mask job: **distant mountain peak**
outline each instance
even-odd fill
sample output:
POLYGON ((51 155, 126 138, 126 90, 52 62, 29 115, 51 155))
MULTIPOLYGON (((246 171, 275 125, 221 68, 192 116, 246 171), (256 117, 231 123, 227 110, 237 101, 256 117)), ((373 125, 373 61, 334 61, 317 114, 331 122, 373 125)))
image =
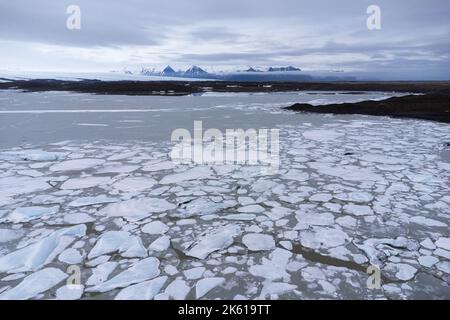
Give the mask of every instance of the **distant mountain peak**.
POLYGON ((189 68, 185 71, 185 74, 196 75, 203 75, 207 74, 207 72, 201 68, 197 66, 193 65, 195 66, 193 66, 189 68))
POLYGON ((172 74, 176 73, 174 69, 169 65, 165 67, 161 73, 161 75, 165 75, 172 74))
POLYGON ((286 67, 270 67, 268 68, 268 72, 284 72, 297 71, 301 71, 301 69, 293 66, 288 66, 286 67))
POLYGON ((249 67, 249 69, 243 71, 248 72, 263 72, 260 70, 256 69, 252 67, 249 67))

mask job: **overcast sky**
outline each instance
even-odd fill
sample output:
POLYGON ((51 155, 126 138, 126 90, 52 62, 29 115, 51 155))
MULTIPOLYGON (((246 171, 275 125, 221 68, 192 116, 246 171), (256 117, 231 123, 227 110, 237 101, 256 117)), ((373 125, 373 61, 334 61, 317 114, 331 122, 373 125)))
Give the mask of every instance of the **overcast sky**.
POLYGON ((312 1, 292 0, 166 0, 162 1, 146 0, 115 1, 111 0, 0 0, 0 69, 7 70, 88 71, 105 71, 145 66, 160 68, 168 64, 180 69, 195 64, 213 71, 237 69, 249 66, 265 67, 270 66, 294 65, 306 70, 342 70, 349 73, 375 74, 387 79, 450 79, 450 5, 448 0, 316 0, 312 1), (67 7, 73 3, 81 8, 81 30, 70 30, 66 27, 67 7), (368 30, 366 9, 371 3, 381 7, 381 30, 368 30))

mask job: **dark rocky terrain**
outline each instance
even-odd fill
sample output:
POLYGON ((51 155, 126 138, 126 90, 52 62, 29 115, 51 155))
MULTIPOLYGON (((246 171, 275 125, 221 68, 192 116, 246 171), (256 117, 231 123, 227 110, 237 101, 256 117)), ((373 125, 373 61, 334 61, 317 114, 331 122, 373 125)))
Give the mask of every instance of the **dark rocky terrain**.
POLYGON ((198 81, 191 82, 185 81, 111 81, 89 80, 70 81, 64 80, 42 79, 37 79, 33 80, 14 80, 6 82, 0 82, 0 89, 16 89, 33 92, 46 91, 66 91, 99 94, 149 95, 185 95, 206 92, 273 92, 296 91, 349 91, 354 94, 360 91, 387 91, 423 93, 443 93, 450 94, 450 82, 254 82, 198 81))
POLYGON ((343 114, 358 114, 380 116, 388 116, 400 118, 412 118, 430 120, 447 123, 450 123, 450 94, 426 94, 424 95, 411 95, 400 97, 395 97, 380 101, 364 101, 356 103, 352 103, 334 104, 315 106, 308 104, 296 104, 285 109, 301 112, 320 113, 343 114))

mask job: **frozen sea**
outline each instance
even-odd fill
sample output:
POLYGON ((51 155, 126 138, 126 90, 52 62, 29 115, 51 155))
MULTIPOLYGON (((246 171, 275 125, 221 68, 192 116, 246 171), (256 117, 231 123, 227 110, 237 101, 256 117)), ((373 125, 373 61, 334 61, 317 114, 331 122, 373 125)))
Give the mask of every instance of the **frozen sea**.
POLYGON ((62 92, 29 93, 0 90, 0 299, 419 299, 450 299, 450 148, 450 127, 446 124, 417 120, 395 119, 384 117, 299 114, 280 109, 297 102, 319 104, 389 98, 393 93, 346 94, 331 92, 308 92, 257 94, 210 93, 180 97, 105 96, 62 92), (280 170, 275 174, 267 174, 257 166, 175 164, 169 158, 171 132, 179 127, 193 131, 194 121, 202 120, 204 129, 275 128, 280 130, 280 170))

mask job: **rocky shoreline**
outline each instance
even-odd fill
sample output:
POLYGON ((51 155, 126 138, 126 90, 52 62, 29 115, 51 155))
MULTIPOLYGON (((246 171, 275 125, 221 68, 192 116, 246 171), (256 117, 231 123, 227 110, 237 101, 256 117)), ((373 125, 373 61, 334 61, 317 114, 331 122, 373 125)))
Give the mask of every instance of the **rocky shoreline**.
POLYGON ((398 118, 409 118, 429 120, 446 123, 450 123, 450 94, 426 94, 424 95, 411 95, 400 97, 395 97, 380 101, 365 101, 354 103, 332 104, 316 106, 308 104, 295 104, 284 109, 301 112, 328 114, 357 114, 379 116, 388 116, 398 118))

